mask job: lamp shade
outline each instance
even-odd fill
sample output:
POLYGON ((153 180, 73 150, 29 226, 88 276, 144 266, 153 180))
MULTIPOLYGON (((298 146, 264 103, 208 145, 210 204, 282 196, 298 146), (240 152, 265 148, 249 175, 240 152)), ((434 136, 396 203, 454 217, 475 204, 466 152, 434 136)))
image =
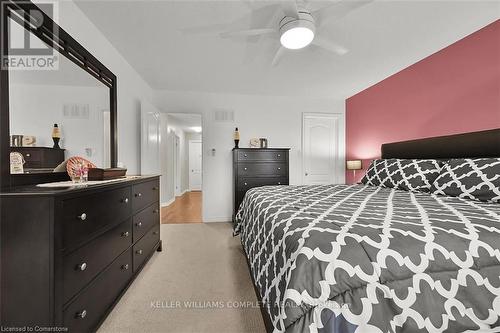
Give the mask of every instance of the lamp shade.
POLYGON ((362 161, 360 160, 348 160, 346 163, 347 170, 361 170, 362 168, 362 161))

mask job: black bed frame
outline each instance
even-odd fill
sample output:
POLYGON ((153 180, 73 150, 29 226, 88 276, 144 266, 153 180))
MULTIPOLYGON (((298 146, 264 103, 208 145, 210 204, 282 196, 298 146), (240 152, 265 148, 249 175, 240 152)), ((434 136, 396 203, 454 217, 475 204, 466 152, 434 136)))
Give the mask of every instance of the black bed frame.
MULTIPOLYGON (((432 159, 440 159, 463 158, 468 157, 473 158, 484 157, 500 157, 500 128, 488 130, 459 134, 427 138, 398 142, 382 144, 381 149, 381 157, 385 159, 390 158, 411 159, 416 158, 421 159, 425 158, 432 159)), ((265 306, 262 302, 259 291, 256 286, 255 282, 251 273, 250 274, 255 291, 260 304, 260 308, 267 333, 273 332, 274 328, 265 306)), ((243 248, 249 270, 251 272, 250 264, 248 258, 243 248)))

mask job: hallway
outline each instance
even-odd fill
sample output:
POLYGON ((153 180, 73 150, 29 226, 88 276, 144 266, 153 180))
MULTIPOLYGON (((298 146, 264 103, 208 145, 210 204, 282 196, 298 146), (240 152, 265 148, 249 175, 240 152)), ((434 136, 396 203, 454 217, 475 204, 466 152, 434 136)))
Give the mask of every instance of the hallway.
POLYGON ((161 224, 199 223, 202 223, 202 191, 191 191, 185 193, 181 196, 176 198, 174 202, 168 206, 161 209, 161 224))

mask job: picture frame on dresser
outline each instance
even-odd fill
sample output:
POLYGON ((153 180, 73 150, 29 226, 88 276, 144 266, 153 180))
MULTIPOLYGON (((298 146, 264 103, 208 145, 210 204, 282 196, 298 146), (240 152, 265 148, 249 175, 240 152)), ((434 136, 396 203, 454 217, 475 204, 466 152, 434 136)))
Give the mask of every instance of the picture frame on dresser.
MULTIPOLYGON (((0 325, 2 329, 21 327, 33 330, 36 326, 71 332, 95 332, 155 252, 163 250, 160 235, 160 190, 159 175, 125 177, 114 181, 81 186, 45 184, 67 179, 67 172, 36 172, 10 175, 10 160, 9 111, 9 68, 0 68, 0 309, 0 325)), ((109 89, 110 135, 109 154, 111 167, 117 167, 117 77, 112 72, 33 3, 28 1, 1 0, 2 12, 2 53, 8 45, 7 21, 12 19, 109 89), (33 19, 37 19, 38 25, 31 24, 33 19)), ((54 151, 46 147, 14 148, 40 157, 29 161, 34 166, 51 168, 65 156, 62 150, 54 151)))

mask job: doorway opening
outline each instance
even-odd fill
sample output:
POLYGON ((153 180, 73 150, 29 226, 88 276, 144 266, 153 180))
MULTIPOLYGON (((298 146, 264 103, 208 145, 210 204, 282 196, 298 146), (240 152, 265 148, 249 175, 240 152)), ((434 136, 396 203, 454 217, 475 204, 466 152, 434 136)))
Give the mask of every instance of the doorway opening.
POLYGON ((166 195, 162 206, 162 223, 170 224, 185 223, 202 223, 202 186, 203 174, 202 123, 201 114, 175 113, 167 113, 165 121, 166 123, 166 139, 164 147, 166 150, 164 165, 165 165, 165 191, 166 195))

